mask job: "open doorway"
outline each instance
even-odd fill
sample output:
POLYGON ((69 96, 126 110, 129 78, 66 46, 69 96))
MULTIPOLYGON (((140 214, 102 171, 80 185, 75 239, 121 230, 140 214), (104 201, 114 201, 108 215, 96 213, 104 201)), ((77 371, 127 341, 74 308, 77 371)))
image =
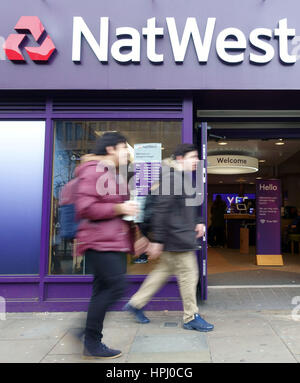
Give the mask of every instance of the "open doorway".
POLYGON ((208 158, 215 155, 237 155, 248 156, 258 160, 258 169, 250 173, 230 174, 209 174, 209 160, 208 163, 208 201, 207 205, 208 223, 208 285, 265 285, 300 284, 300 169, 300 124, 290 123, 265 123, 209 122, 207 150, 208 158), (279 179, 281 183, 281 205, 280 232, 281 252, 283 260, 283 266, 257 266, 256 261, 256 183, 258 179, 279 179), (233 214, 246 213, 243 219, 239 219, 240 227, 247 228, 247 240, 248 247, 241 249, 240 230, 236 231, 231 224, 233 214), (216 218, 213 203, 218 198, 223 200, 224 218, 216 218), (237 208, 239 204, 242 210, 246 207, 246 211, 232 210, 237 208))

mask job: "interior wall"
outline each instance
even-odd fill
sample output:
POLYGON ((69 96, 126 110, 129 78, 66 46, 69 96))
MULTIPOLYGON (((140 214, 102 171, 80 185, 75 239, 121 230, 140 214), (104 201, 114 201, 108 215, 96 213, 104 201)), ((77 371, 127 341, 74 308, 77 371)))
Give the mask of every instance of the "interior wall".
POLYGON ((300 174, 296 175, 297 174, 293 175, 289 175, 282 177, 282 185, 284 200, 284 206, 295 206, 299 208, 300 208, 300 174))

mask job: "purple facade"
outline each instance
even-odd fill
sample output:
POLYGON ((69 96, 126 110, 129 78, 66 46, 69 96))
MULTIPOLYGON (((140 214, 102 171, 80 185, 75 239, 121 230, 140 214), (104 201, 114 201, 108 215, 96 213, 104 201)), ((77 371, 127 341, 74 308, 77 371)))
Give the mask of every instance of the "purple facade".
MULTIPOLYGON (((12 101, 10 108, 16 108, 11 114, 6 111, 0 115, 1 120, 40 120, 45 121, 44 140, 41 144, 41 148, 45 148, 43 152, 45 159, 38 164, 44 169, 42 186, 40 195, 41 199, 40 220, 33 222, 40 227, 40 239, 37 260, 37 268, 31 273, 36 275, 26 275, 23 270, 23 275, 0 275, 0 295, 6 299, 7 312, 22 311, 78 311, 87 309, 91 291, 92 276, 59 276, 49 275, 49 252, 50 230, 51 196, 53 149, 53 121, 58 119, 101 120, 144 119, 182 121, 183 126, 185 121, 192 121, 192 115, 191 100, 181 103, 176 99, 176 103, 165 100, 150 106, 147 102, 127 101, 125 107, 118 103, 114 107, 108 108, 105 102, 99 100, 98 106, 91 112, 83 112, 71 113, 61 108, 57 111, 54 106, 56 99, 46 98, 43 112, 33 113, 32 111, 17 113, 18 103, 12 101)), ((165 308, 176 310, 181 309, 182 305, 176 279, 172 278, 169 282, 148 305, 149 309, 160 309, 165 308)), ((128 276, 128 290, 122 302, 111 309, 119 309, 124 303, 138 288, 144 278, 143 274, 138 276, 128 276)), ((187 140, 192 136, 192 123, 185 124, 183 137, 187 140)), ((1 247, 1 260, 5 260, 5 247, 1 247)), ((27 207, 36 206, 37 201, 30 200, 27 207)), ((37 107, 32 100, 27 109, 33 109, 37 107)), ((74 100, 68 104, 68 108, 73 106, 75 110, 76 104, 74 100)))
MULTIPOLYGON (((197 141, 202 158, 206 160, 206 124, 201 124, 200 135, 193 130, 196 119, 196 107, 200 109, 298 109, 299 92, 295 95, 290 92, 300 90, 300 65, 298 61, 300 25, 299 17, 300 5, 297 0, 275 0, 271 2, 259 0, 228 0, 226 4, 218 0, 191 0, 185 3, 180 0, 149 1, 135 0, 97 1, 57 0, 45 1, 27 0, 12 0, 0 8, 0 121, 41 121, 45 122, 43 160, 39 162, 36 190, 38 197, 28 202, 28 207, 35 205, 33 216, 35 231, 31 233, 36 243, 24 232, 24 240, 31 242, 32 269, 28 263, 25 275, 9 275, 8 262, 0 272, 0 295, 7 299, 7 311, 61 311, 86 310, 91 292, 91 276, 49 276, 49 254, 54 120, 151 120, 182 121, 182 142, 197 141), (50 38, 56 49, 49 43, 50 38)), ((181 309, 181 301, 175 277, 149 303, 148 309, 181 309)), ((201 299, 207 299, 207 267, 206 242, 204 237, 199 245, 198 257, 200 274, 201 299)), ((128 276, 129 286, 124 301, 137 290, 145 276, 128 276)), ((2 245, 0 252, 1 261, 5 259, 7 250, 2 245)), ((206 206, 201 207, 201 213, 206 219, 206 206)), ((21 240, 13 246, 23 246, 21 240)), ((28 228, 33 225, 27 221, 28 228)))
POLYGON ((296 0, 274 0, 270 1, 252 0, 229 0, 223 3, 218 0, 189 0, 187 4, 179 0, 150 1, 130 0, 101 1, 91 0, 87 3, 71 0, 54 0, 50 2, 31 0, 11 0, 1 11, 0 35, 3 43, 10 36, 12 50, 23 57, 24 61, 13 62, 1 51, 0 68, 1 72, 0 85, 2 89, 84 89, 97 90, 120 89, 147 90, 162 89, 167 90, 232 89, 299 89, 300 67, 298 61, 300 25, 299 17, 300 5, 296 0), (34 61, 23 47, 41 46, 48 36, 55 44, 55 51, 46 62, 34 61), (24 29, 16 29, 21 16, 37 16, 45 29, 43 35, 36 41, 33 24, 33 35, 24 29), (19 49, 20 33, 25 35, 19 49))

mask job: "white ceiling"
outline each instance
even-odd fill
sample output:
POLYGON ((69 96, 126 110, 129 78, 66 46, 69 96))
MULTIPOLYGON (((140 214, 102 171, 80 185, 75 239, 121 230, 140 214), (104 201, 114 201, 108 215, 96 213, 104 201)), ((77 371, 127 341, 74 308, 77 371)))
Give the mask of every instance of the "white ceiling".
POLYGON ((225 140, 228 144, 224 146, 219 145, 215 140, 209 139, 208 144, 208 155, 219 154, 242 154, 252 156, 260 160, 265 160, 265 163, 259 163, 259 172, 252 174, 247 174, 238 176, 234 175, 208 175, 208 183, 218 183, 221 181, 226 184, 238 183, 241 178, 245 180, 246 183, 255 182, 256 177, 271 177, 275 176, 276 168, 297 153, 300 152, 300 139, 284 140, 285 144, 280 146, 274 144, 279 141, 273 139, 267 140, 225 140))

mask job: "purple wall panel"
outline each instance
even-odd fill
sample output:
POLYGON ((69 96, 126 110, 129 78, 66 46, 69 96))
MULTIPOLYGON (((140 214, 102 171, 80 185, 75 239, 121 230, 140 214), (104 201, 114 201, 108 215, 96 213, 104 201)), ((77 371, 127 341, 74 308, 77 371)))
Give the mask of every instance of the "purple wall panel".
POLYGON ((6 299, 27 299, 36 298, 37 300, 39 293, 39 285, 38 283, 30 284, 32 283, 21 284, 1 283, 0 286, 0 296, 4 297, 6 299))
MULTIPOLYGON (((92 284, 90 282, 84 283, 83 282, 79 283, 72 282, 72 283, 65 282, 63 283, 55 282, 57 283, 46 283, 45 288, 45 299, 53 299, 57 298, 62 299, 74 298, 75 297, 79 299, 89 299, 91 295, 92 288, 92 284)), ((158 291, 154 298, 158 299, 162 298, 163 300, 167 298, 176 299, 180 298, 179 288, 178 290, 177 282, 171 281, 162 288, 162 289, 158 291)), ((127 289, 124 295, 124 300, 130 297, 136 292, 140 285, 140 282, 136 281, 128 281, 127 285, 127 289)))
MULTIPOLYGON (((50 312, 70 312, 74 311, 79 312, 81 311, 86 312, 89 304, 88 300, 84 301, 66 301, 61 301, 57 300, 40 302, 28 301, 25 300, 20 303, 20 302, 7 301, 6 308, 7 312, 41 312, 45 311, 50 312)), ((152 301, 147 305, 146 309, 156 311, 163 310, 178 311, 182 311, 182 302, 179 300, 175 300, 171 301, 170 300, 166 301, 152 301)), ((118 304, 110 308, 110 311, 120 311, 124 305, 126 301, 119 301, 118 304)))
POLYGON ((47 283, 45 286, 45 300, 50 299, 57 298, 61 299, 76 298, 89 298, 91 295, 92 287, 91 283, 86 283, 88 284, 83 283, 77 284, 79 283, 47 283))

